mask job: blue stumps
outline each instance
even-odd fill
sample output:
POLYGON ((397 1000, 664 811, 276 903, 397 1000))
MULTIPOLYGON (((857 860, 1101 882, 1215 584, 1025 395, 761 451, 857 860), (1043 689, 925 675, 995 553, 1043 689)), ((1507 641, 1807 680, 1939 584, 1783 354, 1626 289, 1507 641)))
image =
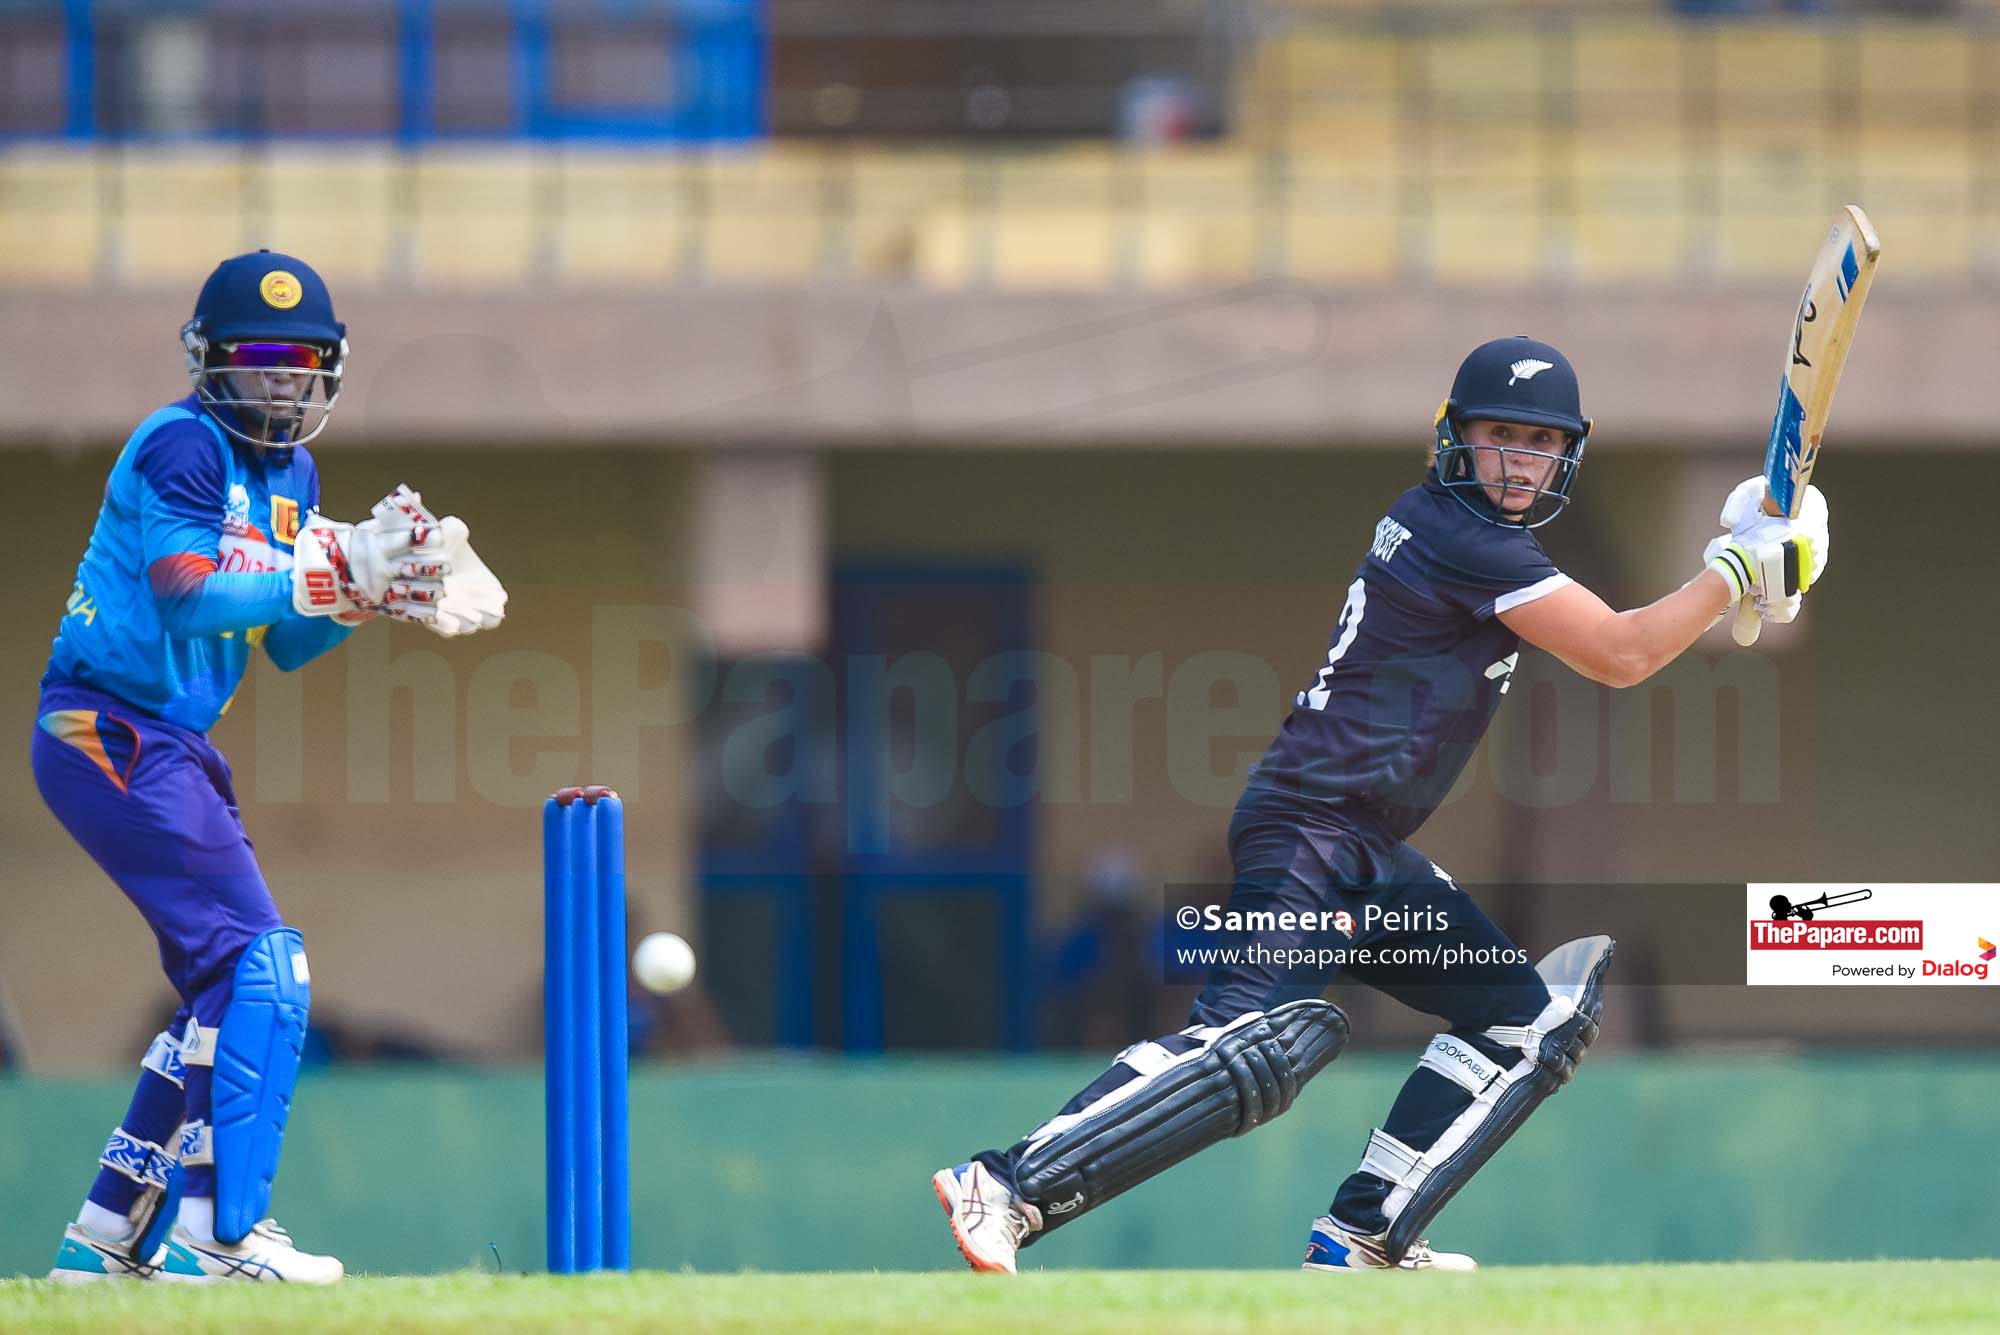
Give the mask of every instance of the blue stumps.
POLYGON ((625 901, 623 807, 615 791, 596 786, 562 789, 544 807, 545 941, 545 1023, 548 1270, 557 1273, 630 1268, 630 1236, 625 901))

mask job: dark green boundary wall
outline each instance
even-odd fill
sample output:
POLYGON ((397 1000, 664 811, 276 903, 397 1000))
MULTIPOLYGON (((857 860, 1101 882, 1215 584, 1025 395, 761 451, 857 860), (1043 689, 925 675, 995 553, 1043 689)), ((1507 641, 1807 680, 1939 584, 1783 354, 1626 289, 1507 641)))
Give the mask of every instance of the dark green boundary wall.
MULTIPOLYGON (((1988 1256, 2000 1253, 2000 1155, 1993 1154, 2000 1060, 1860 1056, 1732 1061, 1602 1057, 1535 1117, 1432 1229, 1439 1242, 1499 1263, 1988 1256)), ((958 1264, 927 1181, 933 1169, 1029 1127, 1099 1069, 1087 1060, 883 1060, 750 1063, 651 1068, 632 1081, 634 1264, 700 1270, 933 1269, 958 1264)), ((273 1209, 304 1243, 340 1254, 354 1271, 410 1272, 493 1265, 492 1242, 509 1270, 543 1267, 542 1088, 538 1072, 357 1068, 306 1077, 273 1209)), ((1030 1255, 1035 1266, 1286 1266, 1408 1069, 1402 1061, 1370 1056, 1341 1061, 1277 1124, 1214 1150, 1068 1228, 1030 1255)), ((0 1080, 0 1275, 43 1271, 129 1089, 124 1080, 0 1080)))

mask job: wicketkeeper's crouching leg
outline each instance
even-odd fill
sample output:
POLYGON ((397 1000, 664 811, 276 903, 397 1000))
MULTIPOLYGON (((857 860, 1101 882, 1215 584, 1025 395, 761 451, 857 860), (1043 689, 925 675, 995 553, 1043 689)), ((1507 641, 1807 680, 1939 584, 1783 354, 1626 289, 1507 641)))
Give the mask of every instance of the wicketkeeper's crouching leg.
POLYGON ((1337 1056, 1349 1037, 1348 1021, 1337 1006, 1309 998, 1242 1015, 1223 1026, 1196 1026, 1126 1048, 1107 1071, 1064 1105, 1060 1112, 1006 1151, 988 1151, 932 1179, 964 1256, 976 1269, 1013 1272, 1018 1248, 1221 1140, 1247 1133, 1288 1110, 1305 1084, 1337 1056))
POLYGON ((71 1283, 103 1278, 139 1278, 193 1283, 225 1279, 329 1283, 344 1277, 338 1259, 302 1252, 265 1216, 303 1049, 310 995, 305 953, 298 930, 284 926, 259 935, 240 953, 228 978, 195 996, 185 1028, 154 1040, 127 1123, 164 1111, 156 1084, 174 1090, 178 1128, 169 1135, 147 1121, 142 1131, 122 1124, 107 1146, 91 1202, 124 1207, 124 1228, 91 1229, 83 1218, 67 1230, 51 1277, 71 1283))
POLYGON ((1535 966, 1549 994, 1538 1012, 1515 1023, 1455 1028, 1432 1038, 1384 1125, 1371 1133, 1359 1169, 1342 1185, 1329 1214, 1315 1223, 1305 1263, 1309 1270, 1356 1270, 1403 1266, 1473 1269, 1469 1258, 1432 1254, 1420 1235, 1440 1211, 1546 1098, 1568 1083, 1599 1030, 1603 979, 1614 949, 1611 937, 1597 936, 1570 941, 1535 966))

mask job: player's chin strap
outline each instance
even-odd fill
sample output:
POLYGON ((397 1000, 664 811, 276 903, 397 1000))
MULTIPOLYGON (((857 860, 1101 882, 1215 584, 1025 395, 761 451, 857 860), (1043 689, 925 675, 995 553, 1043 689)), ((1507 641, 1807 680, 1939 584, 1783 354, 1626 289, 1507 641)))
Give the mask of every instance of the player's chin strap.
POLYGON ((1473 1100, 1427 1150, 1419 1151, 1379 1129, 1373 1131, 1360 1168, 1392 1184, 1382 1208, 1390 1223, 1386 1239, 1387 1260, 1396 1265, 1445 1205, 1542 1102, 1573 1077, 1576 1066, 1599 1032, 1602 981, 1615 945, 1607 935, 1576 939, 1554 950, 1536 966, 1552 996, 1540 1014, 1525 1026, 1496 1026, 1483 1031, 1484 1040, 1522 1053, 1522 1059, 1505 1069, 1457 1035, 1439 1034, 1427 1048, 1419 1064, 1463 1087, 1473 1100))

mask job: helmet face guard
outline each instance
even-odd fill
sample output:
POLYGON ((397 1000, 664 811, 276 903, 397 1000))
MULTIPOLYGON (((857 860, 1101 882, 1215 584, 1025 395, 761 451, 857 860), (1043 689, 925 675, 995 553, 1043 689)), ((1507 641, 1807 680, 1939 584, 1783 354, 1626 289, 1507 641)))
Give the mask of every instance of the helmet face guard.
POLYGON ((230 436, 261 451, 283 451, 314 439, 323 429, 337 399, 348 349, 345 325, 335 318, 331 298, 319 273, 299 258, 262 249, 222 261, 200 288, 191 319, 180 330, 186 365, 200 404, 230 436))
POLYGON ((1455 400, 1447 400, 1439 409, 1435 423, 1436 433, 1435 463, 1439 482, 1480 519, 1491 524, 1538 528, 1555 518, 1568 503, 1570 490, 1583 457, 1591 424, 1588 418, 1581 419, 1582 432, 1571 429, 1572 422, 1533 420, 1533 414, 1503 417, 1480 414, 1475 420, 1506 421, 1516 425, 1545 426, 1564 431, 1568 442, 1559 454, 1516 446, 1474 446, 1463 439, 1464 418, 1455 400), (1478 474, 1475 457, 1482 452, 1502 457, 1503 469, 1506 455, 1522 456, 1553 464, 1541 485, 1527 488, 1509 485, 1506 490, 1533 492, 1533 501, 1520 513, 1504 511, 1496 504, 1478 474))
POLYGON ((259 450, 286 449, 313 440, 324 428, 339 396, 348 345, 343 337, 336 346, 276 339, 211 342, 197 317, 180 331, 188 370, 198 399, 229 435, 259 450))

